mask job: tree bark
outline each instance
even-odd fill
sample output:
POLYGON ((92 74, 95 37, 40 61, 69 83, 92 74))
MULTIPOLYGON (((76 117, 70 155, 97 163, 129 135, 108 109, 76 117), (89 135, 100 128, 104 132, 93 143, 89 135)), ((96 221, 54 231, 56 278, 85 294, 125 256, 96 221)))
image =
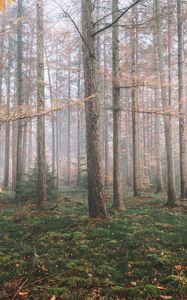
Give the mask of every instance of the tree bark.
POLYGON ((106 217, 106 206, 104 198, 103 170, 101 156, 101 136, 100 119, 99 100, 97 92, 97 80, 96 73, 95 56, 96 52, 95 49, 95 44, 93 20, 93 6, 91 0, 82 0, 82 29, 84 41, 83 46, 84 75, 85 94, 86 100, 85 106, 86 118, 86 129, 87 151, 87 161, 88 183, 88 193, 89 215, 92 217, 106 217))
MULTIPOLYGON (((71 108, 69 104, 68 106, 68 118, 67 123, 68 121, 67 128, 67 184, 70 185, 71 179, 71 108)), ((71 56, 69 52, 68 59, 68 103, 70 103, 71 99, 71 72, 70 68, 71 60, 71 56)))
MULTIPOLYGON (((161 158, 160 135, 160 116, 156 115, 155 118, 155 146, 156 166, 156 192, 159 193, 163 191, 163 180, 161 162, 161 158)), ((155 75, 155 80, 156 80, 154 93, 155 99, 155 108, 157 111, 160 107, 159 103, 160 101, 160 90, 158 85, 159 75, 158 65, 157 52, 156 33, 155 31, 153 35, 154 45, 154 57, 155 75)))
POLYGON ((109 184, 109 153, 108 138, 109 134, 108 129, 108 110, 107 105, 108 101, 107 96, 107 62, 106 53, 106 37, 104 37, 104 152, 105 170, 105 188, 108 188, 109 184))
POLYGON ((136 25, 137 21, 136 12, 135 8, 133 8, 132 13, 132 32, 131 37, 132 35, 132 71, 131 69, 132 75, 132 94, 131 92, 132 100, 132 131, 133 137, 132 135, 133 141, 133 182, 134 196, 138 196, 141 194, 140 173, 140 163, 139 144, 139 114, 134 112, 134 110, 137 110, 139 105, 138 101, 137 72, 137 61, 138 57, 137 52, 138 51, 137 46, 137 37, 138 39, 136 25))
MULTIPOLYGON (((81 109, 78 105, 77 112, 77 186, 80 187, 81 181, 81 138, 81 123, 80 116, 81 112, 80 111, 81 109)), ((81 62, 81 49, 80 47, 79 54, 79 60, 78 71, 77 88, 77 98, 80 99, 81 97, 81 62)))
MULTIPOLYGON (((23 73, 22 75, 23 69, 22 71, 23 65, 23 27, 22 22, 21 20, 17 28, 17 104, 20 108, 23 104, 23 73)), ((17 122, 17 128, 18 126, 17 133, 17 144, 16 165, 16 201, 19 202, 19 185, 22 180, 22 145, 23 141, 22 130, 22 121, 19 119, 17 122)), ((18 0, 18 18, 22 19, 23 15, 23 5, 22 0, 18 0)))
POLYGON ((179 0, 177 2, 177 10, 178 32, 178 90, 179 112, 180 116, 179 121, 179 134, 180 156, 180 165, 181 187, 181 199, 186 201, 187 197, 187 150, 186 141, 187 143, 186 136, 186 119, 185 115, 186 109, 185 88, 184 79, 184 34, 182 10, 182 2, 183 1, 179 0))
MULTIPOLYGON (((3 77, 4 61, 4 33, 1 34, 0 45, 1 60, 0 63, 0 105, 2 105, 3 95, 3 77)), ((3 31, 5 27, 5 22, 4 15, 0 18, 2 19, 1 24, 1 30, 3 31)))
MULTIPOLYGON (((9 185, 10 158, 10 122, 7 122, 5 126, 5 154, 4 173, 4 188, 6 189, 9 185)), ((8 113, 10 109, 10 93, 11 75, 11 38, 9 34, 8 39, 8 57, 7 76, 7 102, 6 104, 7 108, 8 113)))
MULTIPOLYGON (((121 150, 121 109, 120 105, 119 70, 119 27, 114 25, 112 28, 112 65, 113 63, 112 72, 112 87, 113 109, 113 207, 117 209, 124 209, 123 189, 122 178, 121 150)), ((118 17, 119 13, 114 12, 119 11, 119 7, 118 0, 112 0, 113 21, 118 17)))
MULTIPOLYGON (((37 109, 38 113, 45 111, 45 107, 44 80, 44 40, 43 17, 43 0, 37 0, 37 109)), ((37 119, 37 204, 40 209, 46 201, 46 171, 45 148, 45 116, 38 116, 37 119)))
MULTIPOLYGON (((166 150, 167 170, 167 188, 168 200, 166 204, 169 207, 173 207, 175 206, 176 198, 175 175, 174 169, 173 150, 172 122, 171 117, 172 116, 166 116, 165 114, 164 119, 165 141, 166 150)), ((156 22, 157 38, 157 42, 159 61, 160 85, 161 83, 161 94, 163 110, 169 108, 170 104, 167 97, 167 89, 165 72, 164 67, 163 43, 162 34, 161 21, 160 0, 154 0, 155 7, 156 13, 156 22)))
MULTIPOLYGON (((51 114, 51 121, 52 137, 52 173, 54 177, 55 175, 55 155, 56 153, 55 148, 56 144, 55 133, 55 114, 53 111, 51 114)), ((47 69, 48 76, 49 88, 49 92, 50 98, 51 110, 53 107, 53 92, 51 76, 49 63, 47 55, 45 55, 46 59, 47 69)))

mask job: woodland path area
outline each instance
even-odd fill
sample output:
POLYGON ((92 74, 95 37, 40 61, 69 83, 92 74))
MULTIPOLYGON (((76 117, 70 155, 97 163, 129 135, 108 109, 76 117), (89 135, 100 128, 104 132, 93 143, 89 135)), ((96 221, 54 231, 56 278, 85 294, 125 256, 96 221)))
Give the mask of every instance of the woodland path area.
POLYGON ((62 195, 57 203, 50 204, 47 210, 40 213, 32 205, 16 209, 11 202, 9 194, 1 194, 0 232, 0 299, 4 300, 17 299, 53 300, 64 299, 143 299, 164 299, 185 300, 187 293, 187 267, 186 262, 187 252, 186 248, 187 242, 187 208, 180 204, 175 208, 169 209, 164 206, 166 194, 148 194, 132 199, 132 194, 128 194, 127 203, 128 210, 124 212, 117 212, 110 208, 112 203, 108 204, 109 214, 107 218, 92 219, 87 216, 86 196, 78 194, 76 190, 72 190, 62 195))

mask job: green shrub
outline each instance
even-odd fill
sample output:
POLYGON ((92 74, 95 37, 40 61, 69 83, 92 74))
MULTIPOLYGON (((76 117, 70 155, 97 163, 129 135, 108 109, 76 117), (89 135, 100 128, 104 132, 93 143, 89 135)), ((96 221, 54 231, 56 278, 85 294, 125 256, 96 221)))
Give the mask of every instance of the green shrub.
MULTIPOLYGON (((30 168, 26 174, 25 175, 25 179, 17 185, 17 192, 21 201, 35 201, 37 198, 37 169, 35 166, 34 168, 30 168)), ((57 197, 57 188, 55 182, 56 182, 56 178, 53 175, 48 166, 46 168, 46 180, 47 196, 47 200, 51 200, 57 197)))

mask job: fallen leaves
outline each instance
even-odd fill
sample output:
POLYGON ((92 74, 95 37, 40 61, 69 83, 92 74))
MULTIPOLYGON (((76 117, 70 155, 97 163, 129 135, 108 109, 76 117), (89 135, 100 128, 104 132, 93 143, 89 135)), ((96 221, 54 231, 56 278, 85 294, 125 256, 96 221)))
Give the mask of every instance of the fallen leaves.
POLYGON ((29 291, 27 290, 25 291, 21 291, 17 294, 22 298, 27 298, 28 297, 29 291))
POLYGON ((175 265, 175 269, 180 272, 181 271, 185 269, 185 267, 181 265, 175 265))
POLYGON ((162 290, 166 290, 166 288, 161 286, 157 286, 157 289, 162 290))

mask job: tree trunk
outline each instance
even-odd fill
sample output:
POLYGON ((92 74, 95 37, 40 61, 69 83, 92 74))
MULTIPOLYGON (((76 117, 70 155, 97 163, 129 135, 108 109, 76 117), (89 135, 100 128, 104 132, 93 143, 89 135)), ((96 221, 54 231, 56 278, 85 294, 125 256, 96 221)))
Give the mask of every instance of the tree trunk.
POLYGON ((131 33, 132 41, 132 71, 131 69, 132 75, 132 127, 132 131, 133 137, 132 135, 133 143, 133 182, 134 196, 138 196, 141 194, 140 173, 140 164, 139 145, 139 114, 134 112, 134 111, 138 109, 139 105, 138 102, 137 73, 137 61, 138 57, 137 52, 137 37, 138 39, 137 32, 136 24, 137 22, 136 11, 133 7, 132 16, 132 35, 131 33))
POLYGON ((184 32, 183 25, 182 6, 182 2, 183 1, 179 0, 177 2, 177 10, 178 32, 178 86, 179 112, 180 116, 179 121, 179 134, 180 156, 180 164, 181 186, 181 199, 186 201, 187 197, 187 156, 186 135, 186 120, 185 116, 186 108, 185 89, 184 80, 184 32))
MULTIPOLYGON (((166 204, 166 205, 170 207, 174 207, 175 205, 176 199, 175 176, 174 168, 173 151, 172 128, 172 123, 171 116, 166 116, 165 114, 164 118, 165 140, 166 151, 167 169, 167 186, 168 200, 166 204)), ((154 0, 155 7, 156 11, 156 22, 157 38, 157 42, 159 61, 160 85, 161 83, 161 94, 163 110, 169 108, 170 104, 167 98, 167 93, 166 78, 164 68, 163 44, 162 33, 161 22, 160 1, 161 0, 154 0)))
MULTIPOLYGON (((55 114, 52 110, 51 117, 51 121, 52 137, 52 173, 54 177, 55 175, 55 153, 56 155, 55 146, 55 114)), ((49 87, 50 101, 51 105, 51 109, 53 109, 53 94, 52 83, 50 69, 49 63, 47 55, 45 55, 46 59, 47 69, 48 77, 49 87)))
MULTIPOLYGON (((119 57, 119 26, 113 26, 112 29, 112 65, 113 63, 112 72, 112 84, 113 112, 113 207, 119 209, 124 209, 123 189, 122 178, 121 150, 121 115, 120 98, 119 75, 119 62, 120 58, 119 57)), ((113 21, 118 17, 118 13, 114 13, 119 10, 118 0, 112 0, 113 21)))
MULTIPOLYGON (((0 105, 2 105, 3 95, 3 77, 4 61, 4 33, 2 33, 1 32, 0 47, 1 60, 0 63, 0 105)), ((1 23, 1 28, 2 32, 4 31, 5 26, 4 22, 5 23, 4 15, 2 15, 1 20, 2 20, 1 23)))
MULTIPOLYGON (((37 109, 38 113, 45 111, 45 104, 44 83, 44 41, 43 18, 43 0, 37 0, 37 109)), ((45 149, 45 116, 38 116, 37 119, 37 204, 40 209, 46 201, 46 172, 45 149)))
MULTIPOLYGON (((78 105, 77 112, 77 186, 79 187, 81 183, 81 138, 80 140, 81 134, 81 130, 80 109, 81 109, 78 105)), ((81 69, 81 49, 80 47, 79 54, 79 63, 78 68, 79 68, 78 72, 77 89, 77 98, 80 99, 81 97, 81 69)))
MULTIPOLYGON (((71 179, 71 108, 69 104, 68 107, 68 117, 67 140, 67 176, 67 184, 70 185, 71 179)), ((70 71, 71 57, 69 52, 68 59, 68 103, 70 103, 71 99, 71 69, 70 71)))
MULTIPOLYGON (((6 189, 9 185, 9 178, 10 160, 10 122, 7 122, 5 126, 5 155, 4 174, 4 188, 6 189)), ((8 57, 7 76, 7 110, 9 113, 10 107, 10 92, 11 74, 11 38, 9 34, 8 41, 8 57)))
POLYGON ((28 153, 28 167, 29 169, 32 165, 33 161, 33 135, 32 131, 33 129, 32 120, 30 120, 29 127, 29 138, 28 153))
POLYGON ((104 197, 103 170, 102 166, 101 153, 101 140, 100 136, 101 132, 100 125, 100 120, 99 99, 97 93, 97 80, 96 76, 95 55, 95 39, 93 34, 94 30, 93 21, 93 6, 91 0, 82 0, 82 30, 84 39, 83 50, 84 72, 85 95, 86 99, 85 107, 86 117, 86 129, 87 151, 87 160, 88 182, 88 193, 89 215, 92 217, 106 217, 106 207, 104 197))
POLYGON ((109 133, 108 132, 108 113, 107 102, 108 104, 107 97, 107 67, 106 48, 106 36, 104 39, 104 142, 104 151, 105 169, 105 188, 108 188, 109 184, 109 154, 108 137, 109 133))
MULTIPOLYGON (((163 191, 163 180, 161 162, 161 158, 160 135, 160 116, 156 115, 155 118, 155 147, 156 167, 156 192, 159 193, 163 191)), ((155 109, 159 111, 160 105, 159 106, 160 101, 160 92, 158 84, 160 83, 158 82, 159 78, 158 62, 157 53, 157 48, 156 37, 156 33, 155 31, 153 35, 154 45, 154 56, 155 76, 155 80, 156 80, 154 93, 155 99, 155 109)))
MULTIPOLYGON (((23 104, 23 77, 22 73, 23 63, 23 27, 22 22, 21 20, 17 28, 17 104, 20 108, 23 104)), ((19 119, 17 122, 18 129, 17 130, 17 140, 16 169, 16 201, 19 202, 19 196, 20 198, 19 191, 19 185, 22 180, 22 144, 23 140, 22 131, 22 121, 19 119)), ((18 0, 18 18, 22 19, 23 15, 23 9, 22 0, 18 0)))

